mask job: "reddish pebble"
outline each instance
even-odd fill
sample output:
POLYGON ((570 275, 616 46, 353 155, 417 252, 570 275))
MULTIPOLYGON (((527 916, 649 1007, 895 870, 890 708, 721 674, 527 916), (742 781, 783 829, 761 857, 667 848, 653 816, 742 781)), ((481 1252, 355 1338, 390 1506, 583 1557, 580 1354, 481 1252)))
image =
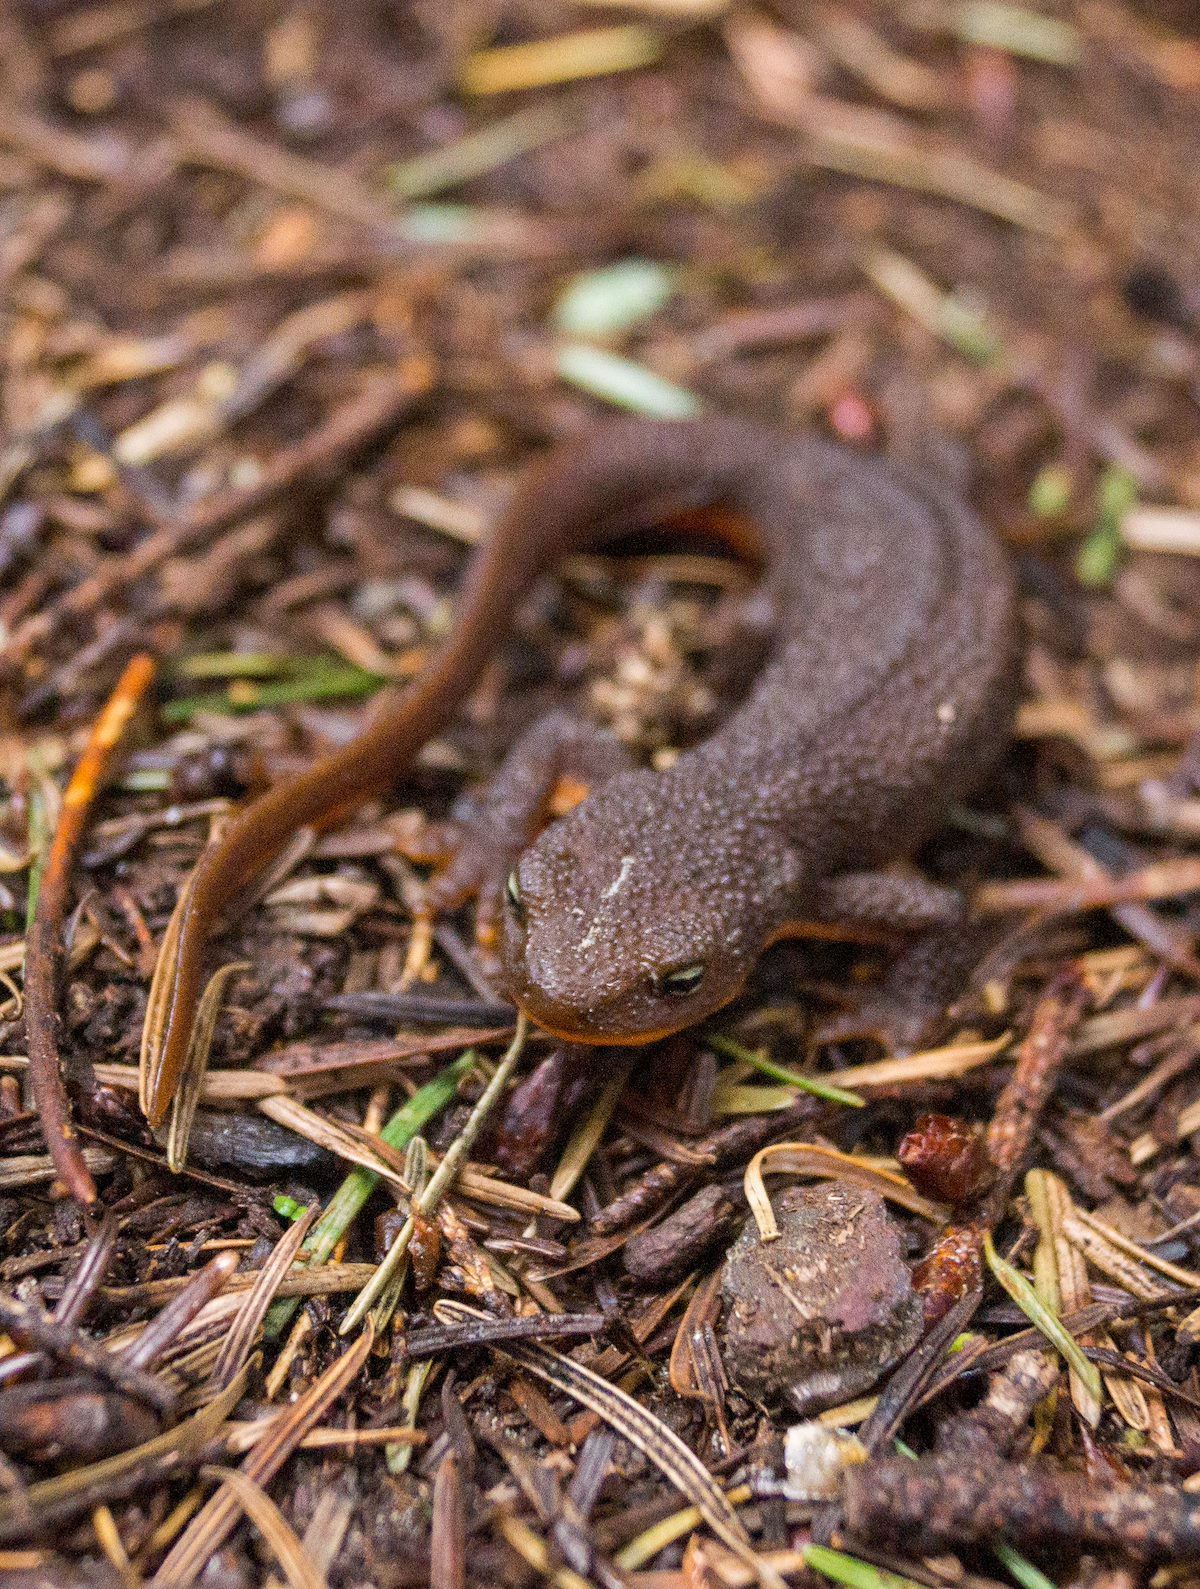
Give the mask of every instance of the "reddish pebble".
POLYGON ((987 1155, 977 1128, 966 1122, 940 1114, 925 1114, 918 1119, 913 1129, 903 1139, 898 1150, 899 1161, 915 1187, 927 1195, 956 1206, 976 1197, 984 1190, 990 1176, 987 1155))

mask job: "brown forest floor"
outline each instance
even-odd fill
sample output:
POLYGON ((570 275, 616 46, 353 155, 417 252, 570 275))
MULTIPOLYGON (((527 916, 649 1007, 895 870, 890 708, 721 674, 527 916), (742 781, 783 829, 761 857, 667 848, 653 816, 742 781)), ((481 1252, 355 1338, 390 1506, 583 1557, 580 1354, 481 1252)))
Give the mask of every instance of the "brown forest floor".
POLYGON ((0 671, 0 1417, 0 1568, 38 1583, 180 1583, 212 1555, 203 1583, 721 1585, 813 1571, 879 1589, 878 1566, 920 1582, 1193 1583, 1200 1552, 1200 1075, 1200 738, 1200 26, 1190 4, 737 3, 328 4, 325 0, 25 0, 0 12, 0 671), (532 1036, 450 1196, 417 1225, 412 1277, 374 1333, 338 1329, 398 1229, 399 1177, 423 1172, 412 1122, 378 1130, 414 1094, 436 1157, 457 1139, 507 1043, 506 1015, 470 977, 468 915, 414 945, 406 835, 494 767, 517 729, 550 702, 578 704, 651 757, 704 735, 730 691, 741 570, 699 555, 583 559, 532 595, 514 643, 404 786, 298 855, 213 955, 249 965, 228 986, 185 1172, 173 1176, 130 1091, 154 955, 181 883, 230 804, 350 735, 381 684, 413 676, 441 631, 466 555, 526 460, 620 402, 651 412, 721 408, 834 435, 956 482, 1007 540, 1021 574, 1027 666, 1016 741, 1001 770, 920 859, 927 874, 972 889, 988 940, 927 1060, 809 1042, 814 1013, 856 998, 880 964, 847 945, 781 946, 719 1019, 624 1066, 532 1036), (901 1189, 896 1215, 930 1326, 871 1404, 846 1413, 866 1461, 822 1504, 778 1496, 787 1406, 758 1402, 721 1370, 720 1253, 744 1215, 743 1171, 765 1143, 806 1141, 885 1161, 930 1110, 960 1122, 910 1135, 902 1158, 937 1209, 901 1189), (65 882, 49 849, 65 785, 124 666, 139 651, 158 666, 70 869, 60 1047, 101 1202, 87 1215, 55 1189, 27 1086, 21 980, 31 891, 65 882), (1007 1258, 1084 1344, 1070 1378, 999 1282, 1007 1258), (349 1173, 323 1263, 291 1270, 290 1215, 331 1198, 349 1173), (749 1065, 745 1051, 858 1091, 865 1108, 826 1101, 749 1065), (590 1409, 571 1363, 625 1392, 590 1409), (972 1418, 987 1372, 1000 1375, 1001 1411, 972 1418), (489 1346, 455 1299, 500 1320, 489 1346))

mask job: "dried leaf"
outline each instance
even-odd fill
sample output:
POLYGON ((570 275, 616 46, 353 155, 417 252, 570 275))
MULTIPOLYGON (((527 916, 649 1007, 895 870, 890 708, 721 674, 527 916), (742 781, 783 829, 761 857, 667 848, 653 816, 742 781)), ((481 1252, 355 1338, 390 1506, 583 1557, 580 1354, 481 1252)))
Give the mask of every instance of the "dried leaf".
MULTIPOLYGON (((1032 1216, 1042 1236, 1034 1256, 1035 1287, 1040 1298, 1054 1315, 1075 1312, 1091 1303, 1091 1293, 1082 1256, 1066 1237, 1063 1226, 1072 1206, 1069 1192, 1059 1176, 1043 1170, 1030 1170, 1026 1176, 1025 1185, 1032 1216)), ((1068 1370, 1072 1401, 1081 1418, 1093 1429, 1098 1425, 1102 1409, 1101 1400, 1093 1394, 1072 1365, 1068 1370)))
MULTIPOLYGON (((360 1336, 271 1428, 270 1432, 253 1448, 240 1472, 259 1485, 269 1482, 308 1431, 313 1428, 361 1370, 369 1354, 374 1336, 369 1323, 360 1336)), ((151 1582, 154 1589, 173 1589, 174 1585, 192 1581, 236 1526, 239 1505, 230 1491, 222 1488, 204 1505, 163 1561, 151 1582)))
POLYGON ((779 1232, 765 1184, 766 1174, 787 1174, 843 1180, 875 1191, 908 1211, 941 1225, 950 1217, 946 1208, 921 1196, 901 1173, 829 1148, 811 1144, 781 1143, 762 1148, 751 1160, 744 1175, 744 1191, 763 1241, 778 1239, 779 1232))
POLYGON ((1006 1033, 995 1039, 958 1043, 905 1056, 867 1063, 823 1074, 824 1081, 844 1088, 897 1087, 937 1080, 955 1079, 990 1062, 1001 1054, 1011 1041, 1011 1033, 1006 1033))
POLYGON ((312 1563, 299 1539, 276 1505, 259 1485, 240 1470, 211 1467, 202 1470, 205 1476, 219 1480, 260 1533, 280 1564, 292 1589, 328 1589, 327 1579, 312 1563))
POLYGON ((602 348, 585 343, 571 342, 559 347, 554 366, 561 379, 619 408, 648 417, 668 420, 690 418, 701 412, 704 405, 695 394, 641 365, 602 348))
POLYGON ((314 1204, 282 1236, 245 1298, 223 1342, 209 1384, 216 1389, 224 1388, 240 1370, 249 1357, 271 1302, 316 1217, 317 1210, 314 1204))
MULTIPOLYGON (((702 1463, 677 1435, 630 1396, 582 1365, 540 1344, 511 1342, 491 1348, 588 1407, 645 1455, 683 1495, 691 1501, 710 1528, 743 1561, 754 1568, 763 1583, 782 1589, 782 1579, 754 1553, 739 1517, 702 1463)), ((438 1317, 460 1320, 487 1318, 482 1314, 459 1303, 444 1301, 437 1308, 438 1317)))
POLYGON ((616 1069, 587 1113, 573 1129, 550 1180, 549 1193, 553 1199, 562 1200, 568 1196, 584 1172, 592 1154, 602 1138, 623 1091, 632 1062, 616 1060, 616 1069))
POLYGON ((186 1056, 175 1094, 167 1133, 166 1152, 168 1167, 176 1174, 186 1162, 191 1127, 200 1098, 225 987, 236 975, 251 968, 250 962, 232 962, 216 971, 208 982, 198 1005, 186 1056))
POLYGON ((1100 1401, 1102 1390, 1099 1371, 1083 1354, 1078 1344, 1058 1319, 1042 1302, 1034 1288, 1024 1276, 997 1253, 989 1233, 985 1233, 983 1247, 990 1268, 1004 1289, 1071 1367, 1077 1371, 1089 1395, 1100 1401))
POLYGON ((171 1005, 181 929, 190 909, 195 880, 193 873, 182 886, 161 943, 149 989, 142 1033, 139 1066, 139 1106, 144 1115, 149 1115, 149 1100, 158 1088, 163 1048, 171 1005))

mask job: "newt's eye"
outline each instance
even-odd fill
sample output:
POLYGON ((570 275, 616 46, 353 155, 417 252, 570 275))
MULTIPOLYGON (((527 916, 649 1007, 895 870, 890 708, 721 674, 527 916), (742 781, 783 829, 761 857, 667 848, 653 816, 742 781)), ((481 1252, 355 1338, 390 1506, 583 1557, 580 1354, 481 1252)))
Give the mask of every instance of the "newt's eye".
POLYGON ((693 992, 700 983, 705 973, 705 967, 701 962, 664 973, 657 980, 656 992, 672 997, 683 997, 693 992))
POLYGON ((523 921, 525 913, 524 903, 516 870, 514 869, 508 876, 505 886, 505 898, 517 921, 523 921))

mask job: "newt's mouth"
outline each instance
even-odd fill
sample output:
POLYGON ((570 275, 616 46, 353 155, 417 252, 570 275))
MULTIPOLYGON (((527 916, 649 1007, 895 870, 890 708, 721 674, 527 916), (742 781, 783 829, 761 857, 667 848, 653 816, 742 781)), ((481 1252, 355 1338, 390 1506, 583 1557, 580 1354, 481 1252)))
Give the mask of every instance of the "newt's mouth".
POLYGON ((676 1019, 642 1029, 621 1023, 616 1009, 580 1015, 541 998, 537 991, 524 986, 519 992, 509 987, 506 991, 508 996, 521 1012, 540 1030, 562 1041, 587 1046, 643 1047, 658 1042, 696 1025, 737 996, 742 987, 739 983, 717 1002, 705 1002, 702 1007, 680 1008, 676 1019))
POLYGON ((703 978, 702 987, 688 989, 684 996, 663 993, 652 985, 649 975, 641 984, 613 988, 607 998, 594 996, 586 980, 577 975, 560 977, 556 956, 551 955, 536 975, 530 964, 527 924, 504 916, 497 986, 536 1028, 561 1041, 588 1046, 646 1047, 695 1026, 738 996, 745 984, 745 969, 729 964, 703 978))
POLYGON ((654 1022, 643 1029, 635 1020, 621 1020, 621 1010, 615 1005, 580 1011, 549 997, 540 989, 523 978, 509 977, 505 992, 522 1013, 540 1030, 565 1042, 593 1046, 645 1046, 672 1035, 693 1022, 682 1008, 675 1021, 654 1022))
POLYGON ((651 1044, 672 1035, 693 1023, 688 1021, 645 1032, 625 1032, 618 1030, 601 1031, 558 1024, 558 1018, 545 1018, 525 1000, 516 998, 516 1005, 538 1029, 562 1041, 588 1046, 618 1046, 639 1047, 651 1044))

